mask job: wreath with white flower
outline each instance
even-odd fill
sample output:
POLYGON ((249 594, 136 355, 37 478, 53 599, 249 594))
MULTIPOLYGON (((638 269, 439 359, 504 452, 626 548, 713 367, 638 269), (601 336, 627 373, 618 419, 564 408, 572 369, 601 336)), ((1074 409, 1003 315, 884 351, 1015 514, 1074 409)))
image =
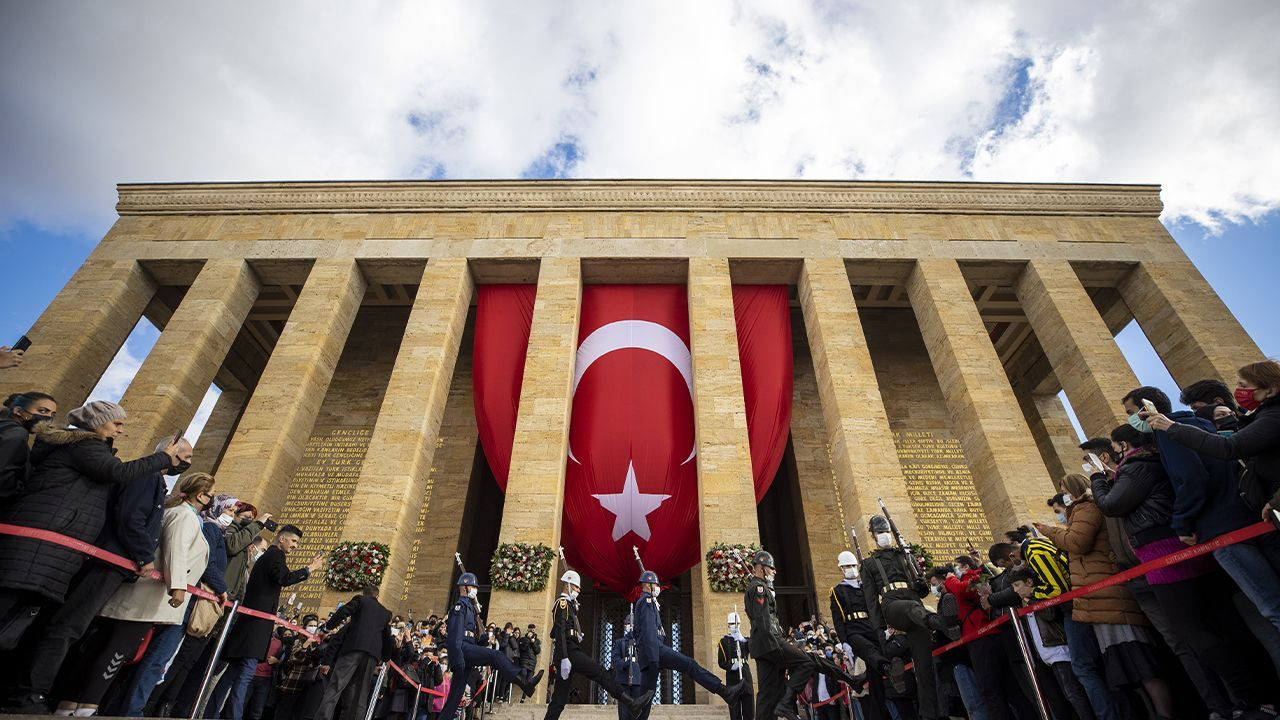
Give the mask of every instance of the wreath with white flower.
POLYGON ((522 592, 534 592, 542 590, 546 587, 553 560, 555 555, 551 548, 541 544, 527 543, 504 543, 499 545, 491 559, 490 572, 492 588, 522 592))
POLYGON ((715 592, 744 592, 753 574, 752 563, 754 556, 761 548, 754 544, 735 544, 715 543, 707 552, 705 558, 710 589, 715 592))
POLYGON ((379 585, 384 575, 389 558, 389 546, 384 543, 370 541, 366 542, 342 542, 331 550, 327 565, 326 584, 331 588, 338 591, 358 591, 369 585, 379 585))

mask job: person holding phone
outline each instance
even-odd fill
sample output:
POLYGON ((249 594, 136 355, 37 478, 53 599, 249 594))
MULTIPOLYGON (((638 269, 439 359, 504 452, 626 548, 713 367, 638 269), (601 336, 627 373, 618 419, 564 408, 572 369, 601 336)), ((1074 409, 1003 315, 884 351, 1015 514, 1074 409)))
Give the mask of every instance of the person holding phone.
POLYGON ((7 399, 4 409, 0 411, 0 503, 6 503, 21 492, 25 485, 30 468, 28 460, 30 438, 39 423, 53 420, 57 411, 56 400, 50 395, 35 391, 29 391, 14 395, 7 399))
POLYGON ((30 347, 31 343, 28 337, 24 335, 13 347, 7 346, 0 347, 0 369, 5 369, 19 366, 23 362, 26 350, 30 347))

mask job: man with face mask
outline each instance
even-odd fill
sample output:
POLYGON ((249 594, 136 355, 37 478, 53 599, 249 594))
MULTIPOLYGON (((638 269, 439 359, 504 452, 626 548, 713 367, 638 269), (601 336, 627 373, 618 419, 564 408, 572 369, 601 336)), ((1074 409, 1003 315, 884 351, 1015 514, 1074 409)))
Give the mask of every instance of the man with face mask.
MULTIPOLYGON (((653 691, 646 692, 637 697, 627 694, 614 677, 580 648, 584 637, 578 617, 578 596, 581 584, 580 575, 571 569, 562 575, 563 591, 557 599, 553 611, 554 619, 550 637, 554 640, 553 667, 558 668, 550 701, 543 720, 558 720, 569 697, 572 674, 580 674, 595 682, 624 707, 628 717, 639 717, 648 706, 653 696, 653 691)), ((440 718, 453 718, 441 712, 440 718)))
POLYGON ((728 633, 719 641, 717 656, 719 667, 725 671, 725 683, 731 685, 742 684, 742 690, 737 700, 729 705, 730 720, 754 720, 754 692, 751 673, 746 661, 750 656, 748 639, 741 634, 741 620, 737 611, 727 614, 728 633))
MULTIPOLYGON (((867 558, 867 572, 863 579, 879 600, 877 624, 889 626, 905 634, 910 647, 917 685, 919 712, 922 718, 936 718, 944 715, 939 705, 932 652, 934 631, 943 632, 948 628, 947 620, 925 608, 921 599, 929 594, 929 588, 905 551, 895 546, 892 528, 884 517, 873 515, 868 525, 877 549, 867 558)), ((902 687, 898 682, 900 658, 892 660, 895 689, 902 687)), ((877 615, 874 603, 870 609, 877 615)))
MULTIPOLYGON (((698 684, 719 697, 732 707, 742 695, 745 685, 740 683, 731 687, 724 684, 713 674, 690 658, 668 647, 665 643, 665 634, 662 628, 658 598, 661 588, 657 574, 651 571, 644 571, 639 578, 642 593, 633 606, 638 661, 641 667, 641 685, 646 690, 655 690, 660 670, 669 670, 686 674, 698 684)), ((648 713, 648 705, 642 714, 632 720, 644 720, 648 713)))
POLYGON ((38 423, 53 419, 56 414, 57 406, 52 396, 33 391, 9 397, 0 413, 0 508, 23 489, 28 472, 29 439, 38 423))
POLYGON ((497 668, 501 683, 514 683, 527 695, 532 695, 544 672, 540 671, 532 677, 512 663, 501 651, 479 645, 478 640, 482 633, 482 627, 479 622, 478 581, 474 573, 464 572, 457 582, 459 595, 446 617, 446 645, 449 650, 451 678, 450 691, 440 714, 441 718, 453 718, 467 685, 467 678, 473 669, 483 666, 497 668))
POLYGON ((860 700, 866 720, 882 720, 886 718, 883 676, 890 674, 892 667, 890 661, 884 657, 879 642, 879 636, 873 623, 870 608, 875 601, 861 581, 860 574, 860 564, 852 552, 844 551, 839 554, 837 561, 844 578, 842 582, 832 588, 830 592, 830 609, 834 627, 847 655, 862 658, 867 667, 868 694, 860 700))

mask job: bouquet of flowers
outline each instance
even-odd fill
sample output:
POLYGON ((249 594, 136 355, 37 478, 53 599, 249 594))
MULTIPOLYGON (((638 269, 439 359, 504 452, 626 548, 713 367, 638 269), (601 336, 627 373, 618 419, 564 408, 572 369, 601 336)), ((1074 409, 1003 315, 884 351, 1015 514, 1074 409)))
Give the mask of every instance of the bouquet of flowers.
POLYGON ((535 592, 545 589, 555 555, 551 548, 541 544, 523 543, 504 543, 499 545, 491 559, 490 572, 491 583, 493 588, 523 592, 535 592))
POLYGON ((332 589, 339 591, 357 591, 368 585, 379 585, 385 572, 389 558, 389 547, 385 543, 375 542, 344 542, 339 544, 331 551, 328 561, 326 577, 326 584, 332 589))
POLYGON ((754 545, 715 543, 707 552, 705 557, 709 586, 713 592, 744 592, 753 573, 752 564, 753 555, 762 548, 754 545))

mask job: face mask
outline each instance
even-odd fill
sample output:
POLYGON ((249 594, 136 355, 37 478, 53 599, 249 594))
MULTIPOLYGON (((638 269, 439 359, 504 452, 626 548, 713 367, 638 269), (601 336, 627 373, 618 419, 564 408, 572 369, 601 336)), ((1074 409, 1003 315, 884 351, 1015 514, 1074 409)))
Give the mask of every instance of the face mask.
POLYGON ((941 597, 942 594, 941 587, 936 585, 930 587, 931 594, 937 597, 941 597))
POLYGON ((572 591, 568 593, 568 596, 570 600, 574 600, 578 597, 579 593, 578 591, 572 591))
POLYGON ((738 634, 740 630, 740 624, 729 624, 728 627, 729 634, 734 635, 738 634))
POLYGON ((52 419, 51 417, 38 415, 33 415, 32 417, 20 423, 25 430, 29 433, 33 432, 36 425, 41 422, 52 419))
POLYGON ((164 474, 171 476, 178 476, 190 469, 191 463, 187 461, 179 461, 178 465, 172 467, 168 470, 164 474))
POLYGON ((1229 416, 1225 416, 1214 421, 1215 426, 1219 431, 1226 432, 1233 432, 1238 429, 1239 424, 1239 420, 1234 414, 1229 416))
POLYGON ((965 566, 958 564, 954 564, 953 569, 954 573, 959 577, 963 576, 967 570, 965 566))
POLYGON ((1147 420, 1142 419, 1136 412, 1128 417, 1128 424, 1141 433, 1148 434, 1152 432, 1152 428, 1147 420))
POLYGON ((318 625, 309 625, 305 627, 307 632, 312 634, 316 633, 318 629, 318 625))
POLYGON ((845 579, 853 580, 859 578, 859 571, 858 567, 854 566, 845 568, 843 572, 845 579))
POLYGON ((826 658, 832 658, 833 654, 833 650, 825 650, 824 653, 826 658))
POLYGON ((1059 523, 1065 525, 1068 523, 1067 517, 1064 513, 1058 512, 1060 513, 1056 513, 1056 518, 1059 523))
POLYGON ((1080 466, 1086 475, 1090 476, 1100 471, 1090 463, 1084 463, 1080 466))
POLYGON ((1067 507, 1071 506, 1074 500, 1073 496, 1069 493, 1064 493, 1062 500, 1063 505, 1067 507))
POLYGON ((230 515, 221 515, 216 518, 218 525, 225 528, 231 525, 234 519, 234 517, 230 515))
POLYGON ((773 587, 774 582, 775 574, 766 574, 765 579, 766 586, 773 587))
POLYGON ((478 589, 473 587, 468 590, 467 595, 470 598, 475 599, 478 595, 478 589))
POLYGON ((1257 409, 1260 404, 1255 398, 1255 390, 1249 388, 1237 387, 1234 391, 1233 395, 1236 402, 1240 407, 1250 412, 1257 409))
POLYGON ((877 545, 881 548, 888 548, 892 545, 893 539, 892 534, 888 532, 875 533, 875 538, 877 545))

